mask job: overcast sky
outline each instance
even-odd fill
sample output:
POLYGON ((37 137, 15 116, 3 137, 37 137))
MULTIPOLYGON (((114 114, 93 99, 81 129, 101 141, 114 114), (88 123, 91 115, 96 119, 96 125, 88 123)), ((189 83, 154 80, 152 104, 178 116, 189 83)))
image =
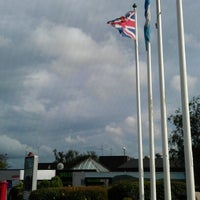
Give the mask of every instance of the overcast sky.
MULTIPOLYGON (((126 154, 132 157, 138 158, 136 97, 134 45, 133 40, 121 37, 117 30, 105 23, 132 10, 133 1, 109 0, 58 0, 20 0, 16 1, 10 0, 0 0, 0 154, 8 154, 8 161, 11 168, 23 168, 25 155, 30 151, 38 154, 40 162, 54 162, 53 149, 66 152, 70 149, 81 152, 94 151, 99 155, 123 155, 123 147, 126 147, 126 154)), ((167 115, 173 114, 176 109, 181 107, 178 48, 177 35, 176 1, 162 1, 163 36, 166 94, 167 115)), ((200 2, 192 3, 188 0, 183 1, 188 78, 189 98, 199 95, 198 81, 200 76, 199 66, 200 36, 199 16, 200 2)), ((143 36, 144 14, 144 1, 135 1, 138 6, 137 10, 138 15, 139 49, 141 87, 142 121, 144 155, 149 155, 149 145, 147 79, 146 53, 143 36)), ((155 28, 156 16, 155 1, 152 1, 151 8, 152 15, 151 22, 152 65, 155 131, 155 151, 162 153, 160 114, 159 78, 157 48, 157 32, 155 28)))

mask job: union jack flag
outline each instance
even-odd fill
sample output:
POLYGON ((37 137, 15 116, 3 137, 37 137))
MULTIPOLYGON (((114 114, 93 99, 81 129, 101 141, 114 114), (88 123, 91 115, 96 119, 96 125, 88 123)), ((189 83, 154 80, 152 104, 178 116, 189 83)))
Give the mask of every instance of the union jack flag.
POLYGON ((136 25, 135 18, 135 13, 134 11, 130 11, 124 16, 122 16, 113 20, 107 22, 107 24, 109 24, 117 29, 118 29, 119 32, 122 36, 134 39, 136 39, 136 33, 135 29, 136 25))

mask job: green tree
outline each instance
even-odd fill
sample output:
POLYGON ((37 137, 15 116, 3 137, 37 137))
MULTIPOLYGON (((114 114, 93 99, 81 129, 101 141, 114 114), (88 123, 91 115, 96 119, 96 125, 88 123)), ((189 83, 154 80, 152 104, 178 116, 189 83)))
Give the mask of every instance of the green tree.
POLYGON ((3 155, 5 154, 0 154, 0 169, 4 169, 8 168, 7 158, 7 154, 3 155))
POLYGON ((82 154, 77 151, 73 150, 70 150, 65 153, 63 152, 57 152, 57 151, 55 148, 53 152, 54 154, 55 160, 54 162, 58 163, 60 162, 66 164, 67 167, 70 168, 77 164, 77 163, 81 162, 86 159, 90 157, 95 160, 98 160, 98 157, 95 152, 91 151, 82 154))
MULTIPOLYGON (((193 97, 193 98, 189 103, 190 121, 191 127, 192 147, 193 153, 194 167, 195 179, 196 185, 200 186, 200 170, 199 172, 200 166, 200 153, 199 155, 200 149, 200 96, 196 96, 198 97, 193 97)), ((177 109, 174 114, 170 115, 168 119, 168 121, 172 124, 174 128, 170 135, 169 140, 169 144, 170 148, 169 153, 170 151, 170 157, 173 159, 179 159, 183 164, 184 162, 184 145, 183 128, 182 117, 182 113, 180 109, 177 109)))
POLYGON ((51 180, 45 180, 41 181, 38 185, 38 189, 42 189, 52 187, 63 187, 63 184, 61 178, 58 176, 53 177, 51 180))
POLYGON ((62 187, 63 185, 61 178, 58 176, 56 176, 52 178, 50 182, 50 186, 53 187, 62 187))
POLYGON ((22 200, 23 198, 23 183, 21 182, 19 182, 16 186, 12 187, 12 188, 9 193, 8 196, 8 200, 22 200))

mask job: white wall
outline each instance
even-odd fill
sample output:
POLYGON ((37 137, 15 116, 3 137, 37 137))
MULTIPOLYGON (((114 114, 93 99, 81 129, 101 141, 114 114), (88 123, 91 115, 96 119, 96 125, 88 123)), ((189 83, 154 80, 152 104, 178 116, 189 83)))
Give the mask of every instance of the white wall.
MULTIPOLYGON (((24 176, 24 170, 0 170, 0 181, 9 180, 23 180, 24 176)), ((38 170, 37 173, 37 180, 49 180, 55 176, 56 175, 56 171, 54 170, 38 170)))

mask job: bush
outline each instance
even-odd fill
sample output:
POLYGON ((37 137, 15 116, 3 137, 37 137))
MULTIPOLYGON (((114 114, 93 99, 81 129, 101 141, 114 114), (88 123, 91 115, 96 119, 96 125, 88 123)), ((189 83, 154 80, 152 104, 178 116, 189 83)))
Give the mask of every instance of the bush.
POLYGON ((49 188, 51 183, 49 182, 51 181, 45 180, 41 181, 38 185, 38 189, 47 188, 49 188))
POLYGON ((107 191, 105 188, 99 187, 63 187, 61 188, 54 188, 40 189, 32 192, 29 199, 32 200, 75 200, 107 200, 107 191))
POLYGON ((173 181, 171 184, 172 195, 172 199, 187 199, 186 188, 186 183, 178 181, 173 181))
POLYGON ((13 187, 10 191, 8 195, 8 200, 22 200, 23 198, 23 184, 21 181, 18 185, 13 187))
POLYGON ((54 176, 56 177, 53 177, 50 181, 46 180, 41 181, 38 185, 38 189, 48 188, 51 187, 63 187, 63 185, 62 181, 59 176, 54 176))
MULTIPOLYGON (((176 181, 171 181, 171 193, 172 199, 178 200, 181 199, 187 199, 186 196, 187 198, 186 191, 186 184, 184 182, 176 181)), ((156 187, 157 195, 157 199, 162 200, 166 199, 164 197, 165 194, 163 193, 165 192, 164 189, 164 181, 162 180, 158 181, 157 182, 156 187)))
POLYGON ((125 198, 130 198, 139 199, 137 195, 138 193, 138 184, 137 182, 123 181, 117 184, 113 185, 109 190, 108 188, 108 199, 111 200, 123 200, 125 198))
MULTIPOLYGON (((139 182, 131 181, 133 182, 128 181, 124 181, 113 185, 112 187, 108 189, 108 199, 111 200, 118 200, 131 199, 135 200, 139 199, 139 182)), ((187 199, 186 196, 186 185, 184 182, 172 181, 171 183, 171 187, 172 199, 176 200, 183 199, 187 199)), ((162 200, 164 200, 164 184, 163 180, 160 180, 156 182, 156 187, 157 199, 162 200)), ((151 181, 144 181, 144 188, 145 196, 145 200, 149 200, 151 199, 150 182, 151 181)))
MULTIPOLYGON (((23 184, 21 181, 19 184, 11 189, 8 195, 8 200, 22 200, 23 198, 23 184)), ((63 185, 61 179, 57 176, 53 177, 50 181, 46 180, 43 180, 38 186, 38 188, 43 189, 41 188, 45 188, 54 187, 52 188, 58 187, 62 187, 63 185)))
POLYGON ((59 195, 59 189, 57 188, 49 188, 45 189, 42 189, 36 190, 32 192, 31 193, 29 199, 32 200, 48 200, 46 199, 51 200, 58 199, 59 195))
POLYGON ((63 184, 61 178, 58 176, 56 176, 52 178, 50 182, 50 186, 53 187, 63 187, 63 184))

